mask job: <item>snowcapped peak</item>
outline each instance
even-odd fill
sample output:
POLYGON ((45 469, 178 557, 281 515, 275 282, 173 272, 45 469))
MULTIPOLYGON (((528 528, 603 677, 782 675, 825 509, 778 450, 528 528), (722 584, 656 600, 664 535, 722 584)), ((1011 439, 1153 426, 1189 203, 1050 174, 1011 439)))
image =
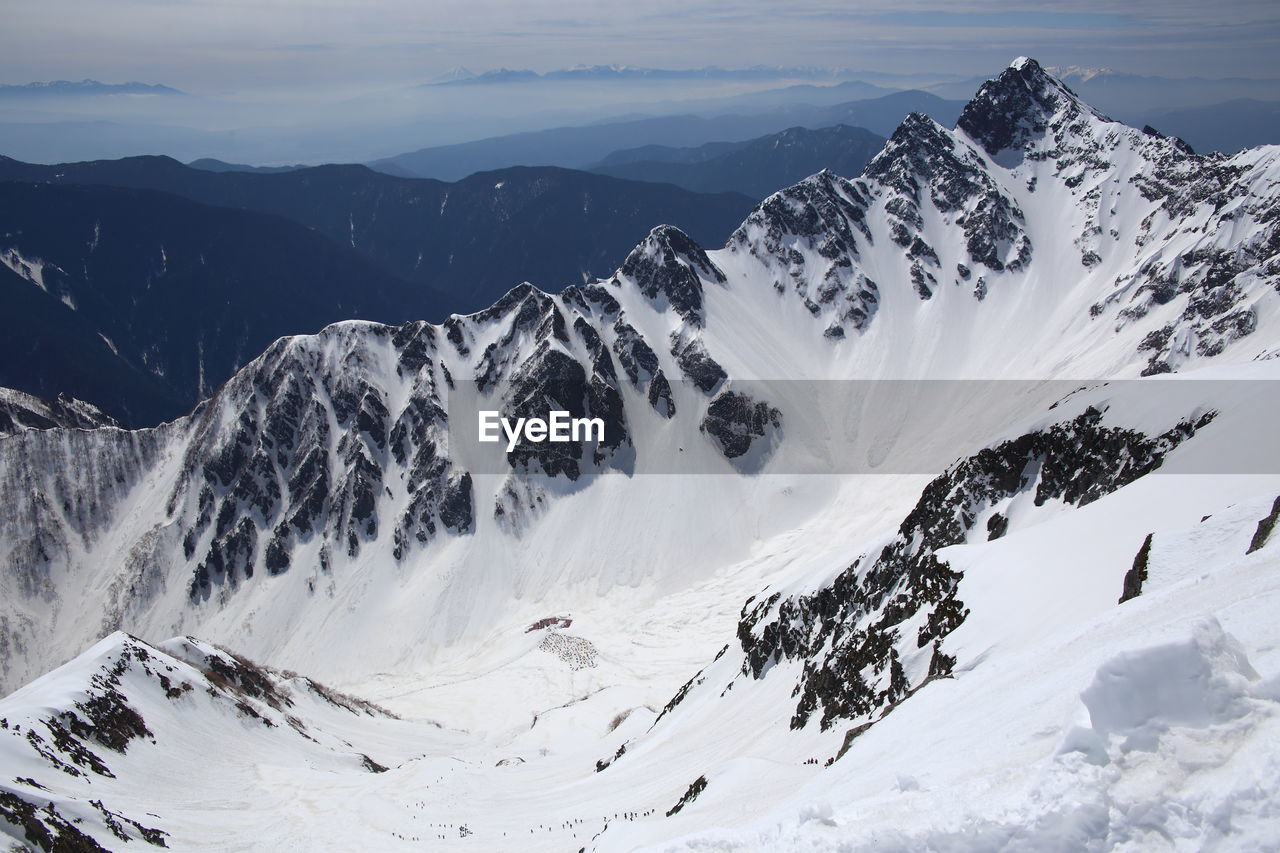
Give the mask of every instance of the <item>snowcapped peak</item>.
POLYGON ((680 229, 669 225, 661 225, 654 228, 641 244, 632 251, 619 269, 616 278, 624 277, 634 281, 644 295, 651 300, 663 299, 687 321, 698 327, 703 321, 702 279, 723 283, 725 279, 723 272, 712 263, 705 250, 680 229))
POLYGON ((912 112, 905 117, 892 135, 889 141, 877 158, 883 156, 886 150, 905 144, 943 145, 950 148, 950 139, 948 131, 931 118, 921 113, 912 112))
POLYGON ((549 295, 530 282, 524 281, 511 288, 501 297, 488 307, 470 315, 482 323, 496 317, 502 316, 509 312, 513 307, 529 299, 541 302, 551 299, 549 295))
POLYGON ((881 178, 889 172, 905 170, 918 171, 923 168, 922 164, 950 154, 956 148, 953 134, 928 116, 913 112, 906 116, 878 154, 864 168, 864 177, 881 178))
POLYGON ((956 126, 993 155, 1003 150, 1024 147, 1029 142, 1042 136, 1056 116, 1091 116, 1099 120, 1105 120, 1059 80, 1051 75, 1033 59, 1020 57, 996 78, 985 83, 964 110, 956 126))
POLYGON ((779 194, 793 194, 799 191, 801 187, 829 194, 836 191, 836 185, 847 183, 845 179, 827 168, 821 170, 803 179, 794 186, 780 190, 779 194))
MULTIPOLYGON (((926 176, 935 169, 929 164, 935 163, 941 158, 952 158, 955 147, 955 139, 951 133, 929 117, 919 113, 910 113, 904 119, 882 149, 865 167, 864 177, 884 180, 891 175, 898 175, 898 184, 905 182, 914 184, 917 176, 922 175, 926 176)), ((903 192, 912 192, 903 185, 903 192)))
POLYGON ((723 276, 711 262, 703 248, 687 234, 677 227, 665 224, 654 227, 646 237, 629 255, 619 270, 621 275, 634 277, 637 267, 647 259, 675 257, 699 270, 708 279, 723 281, 723 276))
POLYGON ((433 84, 452 82, 474 79, 478 74, 461 65, 457 65, 445 72, 433 78, 429 82, 433 84))
MULTIPOLYGON (((730 237, 727 245, 732 250, 748 250, 751 254, 767 257, 789 256, 783 245, 794 239, 823 241, 833 233, 845 233, 853 222, 859 223, 859 229, 864 231, 865 212, 870 200, 858 185, 839 176, 827 169, 823 169, 792 186, 779 191, 762 201, 737 231, 730 237)), ((855 251, 850 243, 849 250, 855 251)))
POLYGON ((677 244, 683 247, 681 251, 696 247, 696 243, 684 232, 678 227, 665 224, 661 224, 651 229, 646 238, 645 243, 655 242, 677 244))

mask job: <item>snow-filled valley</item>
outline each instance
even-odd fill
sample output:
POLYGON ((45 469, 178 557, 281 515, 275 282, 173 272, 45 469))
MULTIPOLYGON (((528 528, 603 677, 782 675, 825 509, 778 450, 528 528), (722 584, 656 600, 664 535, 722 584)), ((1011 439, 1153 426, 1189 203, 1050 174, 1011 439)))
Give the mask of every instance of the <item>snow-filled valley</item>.
POLYGON ((0 691, 0 837, 34 849, 905 850, 1280 850, 1280 534, 1280 460, 1274 438, 1280 375, 1280 147, 1201 157, 1178 141, 1101 117, 1031 60, 1020 59, 978 92, 953 131, 912 115, 857 180, 822 173, 764 200, 722 250, 706 251, 675 228, 657 227, 611 278, 548 295, 524 285, 478 314, 392 328, 354 321, 275 343, 189 416, 153 429, 23 429, 0 440, 0 691), (474 442, 477 402, 518 415, 561 408, 605 420, 605 441, 492 450, 474 442))

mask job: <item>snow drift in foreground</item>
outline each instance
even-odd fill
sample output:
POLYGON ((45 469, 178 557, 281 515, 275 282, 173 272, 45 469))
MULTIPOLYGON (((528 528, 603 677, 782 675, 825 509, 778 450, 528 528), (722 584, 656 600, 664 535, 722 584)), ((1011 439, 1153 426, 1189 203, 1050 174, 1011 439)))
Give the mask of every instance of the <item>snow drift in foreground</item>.
MULTIPOLYGON (((1187 528, 1162 530, 1154 536, 1143 595, 1068 626, 1053 616, 1054 602, 1042 594, 1038 606, 1001 590, 1006 605, 1028 609, 1055 628, 1043 642, 1010 644, 1007 636, 956 635, 958 653, 967 645, 982 659, 948 682, 930 686, 860 737, 829 771, 799 787, 780 806, 734 830, 701 831, 652 849, 905 851, 1070 850, 1274 850, 1280 835, 1280 806, 1274 794, 1280 781, 1280 634, 1271 615, 1280 601, 1280 554, 1275 547, 1245 555, 1256 524, 1274 510, 1274 497, 1236 503, 1187 528)), ((1035 536, 1011 537, 1006 552, 989 562, 972 555, 965 583, 987 584, 986 574, 1029 570, 1062 559, 1057 525, 1076 537, 1089 528, 1064 520, 1035 536)), ((1158 484, 1134 499, 1160 501, 1158 484)), ((1122 503, 1111 512, 1135 511, 1122 503)))

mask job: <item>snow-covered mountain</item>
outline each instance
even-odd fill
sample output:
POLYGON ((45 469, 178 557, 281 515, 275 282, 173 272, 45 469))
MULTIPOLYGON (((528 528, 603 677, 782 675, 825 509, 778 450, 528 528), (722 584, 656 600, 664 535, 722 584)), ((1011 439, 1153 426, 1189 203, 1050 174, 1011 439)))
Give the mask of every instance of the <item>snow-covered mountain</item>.
POLYGON ((52 400, 46 400, 14 389, 0 388, 0 436, 31 429, 47 429, 59 427, 88 429, 103 426, 119 426, 118 422, 91 404, 62 394, 52 400))
POLYGON ((913 114, 855 181, 822 172, 763 201, 722 249, 708 252, 675 228, 657 227, 611 278, 550 295, 521 286, 481 313, 395 327, 353 321, 275 343, 189 416, 152 430, 30 431, 0 439, 0 664, 6 689, 37 679, 1 702, 0 754, 22 773, 0 781, 0 814, 27 843, 80 832, 109 847, 148 835, 175 848, 330 844, 395 849, 429 840, 492 849, 624 849, 680 843, 745 848, 985 849, 1018 839, 1050 849, 1093 838, 1100 850, 1164 837, 1194 847, 1238 831, 1246 849, 1275 829, 1276 733, 1276 508, 1280 471, 1268 438, 1280 375, 1280 148, 1209 157, 1102 117, 1031 60, 1019 59, 971 100, 953 131, 913 114), (491 451, 474 442, 478 402, 513 416, 562 409, 605 421, 605 440, 491 451), (400 720, 249 661, 298 670, 392 709, 400 720), (846 395, 862 402, 815 427, 815 411, 846 395))

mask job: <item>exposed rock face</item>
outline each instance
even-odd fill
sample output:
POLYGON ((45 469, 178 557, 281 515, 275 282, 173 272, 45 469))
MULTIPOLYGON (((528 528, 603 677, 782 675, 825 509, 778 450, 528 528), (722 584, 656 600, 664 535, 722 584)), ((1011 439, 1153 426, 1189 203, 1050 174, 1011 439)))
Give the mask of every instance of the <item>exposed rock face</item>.
MULTIPOLYGON (((589 380, 582 365, 561 351, 548 349, 537 353, 517 371, 512 381, 512 398, 517 401, 510 408, 510 417, 540 417, 553 410, 566 411, 573 418, 600 418, 604 423, 604 441, 595 448, 594 464, 605 461, 608 451, 630 442, 626 429, 626 422, 611 360, 607 361, 607 377, 597 373, 589 380)), ((508 459, 517 471, 542 473, 577 480, 581 475, 584 449, 581 444, 571 443, 562 444, 542 443, 520 445, 508 453, 508 459)))
POLYGON ((993 179, 975 149, 925 116, 912 113, 885 146, 884 150, 868 165, 865 176, 878 179, 889 194, 885 207, 893 240, 919 265, 940 269, 938 253, 921 237, 925 221, 921 206, 927 198, 946 224, 963 229, 968 263, 996 271, 1021 269, 1031 260, 1031 244, 1024 228, 1025 216, 1017 204, 993 179))
POLYGON ((705 319, 703 312, 702 278, 724 284, 725 276, 710 260, 705 251, 679 229, 669 226, 660 226, 652 231, 648 236, 627 258, 618 272, 633 279, 643 294, 651 300, 663 300, 680 316, 693 326, 701 326, 705 319))
MULTIPOLYGON (((330 326, 317 335, 279 339, 188 417, 154 430, 47 431, 16 434, 0 457, 0 491, 8 502, 0 560, 22 596, 11 612, 0 612, 0 668, 28 661, 47 629, 20 602, 50 606, 65 594, 52 579, 55 567, 69 567, 123 526, 130 531, 100 622, 82 625, 86 641, 151 605, 170 587, 185 589, 188 608, 225 608, 245 585, 300 569, 313 593, 344 567, 373 553, 406 565, 441 536, 466 536, 489 511, 511 530, 528 525, 548 504, 547 476, 576 484, 584 475, 633 464, 632 420, 637 417, 665 421, 679 416, 671 371, 711 392, 728 378, 702 338, 703 288, 726 280, 702 249, 675 228, 656 229, 612 279, 550 295, 523 284, 477 315, 451 318, 439 327, 419 321, 396 327, 353 321, 330 326), (507 454, 510 476, 496 494, 477 494, 472 472, 458 467, 451 449, 448 399, 468 386, 506 417, 545 417, 554 410, 604 422, 603 441, 522 443, 507 454), (623 296, 649 317, 675 316, 679 329, 655 339, 640 332, 619 300, 623 296), (132 494, 163 489, 159 515, 141 522, 122 511, 132 494), (637 393, 633 404, 623 398, 627 387, 637 393)), ((698 424, 706 404, 686 414, 698 424)))
POLYGON ((700 427, 703 432, 711 436, 726 458, 733 459, 743 456, 749 451, 756 440, 765 437, 768 430, 782 425, 782 413, 765 402, 756 402, 750 396, 730 390, 725 390, 715 396, 709 405, 700 427))
MULTIPOLYGON (((0 549, 7 577, 15 580, 22 596, 50 600, 58 595, 49 575, 50 566, 67 562, 77 541, 96 539, 108 528, 119 505, 136 485, 143 474, 154 467, 171 430, 118 431, 51 430, 26 432, 6 439, 0 458, 0 491, 14 499, 4 516, 0 549), (9 449, 21 446, 19 453, 9 449)), ((0 660, 17 650, 4 639, 0 639, 0 660)))
POLYGON ((1045 135, 1056 118, 1070 125, 1088 118, 1106 120, 1103 116, 1085 105, 1068 87, 1048 74, 1034 59, 1020 58, 996 79, 985 83, 966 107, 957 123, 957 127, 982 146, 987 153, 994 156, 1002 151, 1021 148, 1045 135))
MULTIPOLYGON (((1212 357, 1257 328, 1257 316, 1248 293, 1257 293, 1261 282, 1276 283, 1280 270, 1273 261, 1280 249, 1280 199, 1275 195, 1275 158, 1250 155, 1198 155, 1180 139, 1125 127, 1096 112, 1032 60, 1023 59, 983 86, 961 116, 957 128, 999 163, 1013 164, 1013 175, 1049 172, 1068 189, 1086 218, 1075 239, 1083 269, 1093 269, 1120 255, 1134 258, 1114 280, 1112 292, 1092 306, 1092 314, 1118 331, 1155 313, 1166 319, 1141 339, 1138 351, 1148 353, 1144 376, 1176 370, 1195 356, 1212 357), (1134 190, 1149 205, 1132 237, 1121 232, 1118 209, 1132 205, 1134 190), (1181 232, 1207 235, 1182 250, 1170 250, 1170 244, 1181 232)), ((997 245, 1008 236, 1008 222, 997 205, 987 207, 989 245, 997 245)), ((1033 193, 1038 177, 1026 178, 1033 193)))
POLYGON ((873 722, 929 679, 949 674, 956 661, 943 650, 943 640, 965 620, 968 610, 956 594, 961 574, 935 555, 939 549, 967 541, 982 517, 1025 494, 1035 507, 1053 499, 1075 506, 1083 506, 1157 469, 1167 453, 1210 421, 1211 415, 1181 422, 1162 434, 1150 436, 1135 431, 1106 425, 1102 413, 1090 407, 1077 417, 980 451, 954 465, 927 486, 893 538, 879 551, 861 555, 829 585, 810 594, 785 598, 778 594, 745 605, 737 633, 744 656, 743 675, 760 680, 782 659, 804 663, 794 694, 798 700, 791 727, 802 728, 816 715, 823 730, 838 724, 873 722))
POLYGON ((865 217, 871 204, 870 189, 864 181, 848 181, 826 170, 764 200, 726 244, 730 251, 746 253, 759 261, 773 278, 773 286, 781 295, 793 294, 814 317, 831 317, 824 334, 831 339, 843 338, 848 330, 862 330, 870 321, 879 306, 879 286, 856 268, 859 256, 858 235, 870 245, 873 238, 865 217))
POLYGON ((1154 534, 1148 534, 1135 558, 1132 566, 1124 577, 1122 594, 1118 603, 1123 603, 1141 594, 1142 588, 1148 577, 1148 562, 1154 534))
POLYGON ((363 544, 379 538, 381 523, 388 523, 398 559, 415 543, 425 543, 441 526, 461 534, 471 527, 470 481, 453 469, 443 451, 448 420, 440 403, 444 377, 432 360, 436 346, 436 331, 424 323, 394 329, 370 324, 336 326, 322 351, 303 339, 281 339, 256 362, 254 370, 239 373, 198 416, 170 508, 182 517, 182 553, 196 564, 190 587, 192 599, 206 599, 215 587, 234 586, 261 568, 274 575, 287 570, 297 545, 318 540, 323 562, 336 550, 357 557, 363 544), (377 361, 407 383, 411 396, 393 418, 387 406, 388 392, 367 374, 377 361), (399 471, 400 509, 388 519, 377 511, 389 490, 389 470, 399 471), (391 354, 387 362, 374 355, 375 348, 391 354), (225 428, 234 412, 233 429, 225 428))
POLYGON ((686 337, 674 332, 671 341, 671 352, 685 377, 705 393, 710 393, 728 378, 727 374, 708 352, 701 339, 694 337, 686 337))
POLYGON ((1274 531, 1277 521, 1280 521, 1280 495, 1273 502, 1271 510, 1268 515, 1259 521, 1246 553, 1253 553, 1266 545, 1274 531))

